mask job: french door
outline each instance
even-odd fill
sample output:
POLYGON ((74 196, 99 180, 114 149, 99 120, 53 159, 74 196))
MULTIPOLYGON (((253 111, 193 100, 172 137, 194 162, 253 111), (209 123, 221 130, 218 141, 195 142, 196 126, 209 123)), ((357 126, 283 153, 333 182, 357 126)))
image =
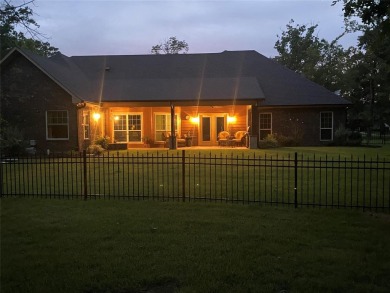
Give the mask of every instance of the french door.
POLYGON ((219 113, 217 114, 213 113, 209 114, 208 112, 204 114, 200 114, 200 119, 199 132, 200 134, 199 145, 204 146, 214 146, 218 145, 218 133, 226 129, 227 125, 227 114, 219 113))

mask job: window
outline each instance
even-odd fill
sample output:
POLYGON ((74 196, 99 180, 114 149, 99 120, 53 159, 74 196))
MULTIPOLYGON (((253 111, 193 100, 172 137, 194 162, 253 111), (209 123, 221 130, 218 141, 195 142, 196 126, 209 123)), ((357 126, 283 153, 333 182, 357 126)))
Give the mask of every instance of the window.
POLYGON ((83 136, 86 140, 90 139, 90 112, 88 111, 84 111, 83 114, 83 120, 82 124, 83 130, 83 136))
MULTIPOLYGON (((171 132, 171 115, 169 114, 156 114, 155 117, 155 141, 164 141, 164 135, 171 132)), ((177 130, 177 118, 175 114, 175 130, 177 130)))
POLYGON ((69 132, 68 115, 68 111, 57 110, 55 111, 47 111, 46 114, 46 136, 48 140, 65 140, 69 139, 69 132))
POLYGON ((262 140, 266 138, 267 136, 268 135, 272 133, 272 114, 270 113, 261 113, 259 116, 259 124, 260 140, 262 140))
POLYGON ((142 114, 121 114, 114 117, 114 142, 141 142, 142 122, 141 124, 142 118, 142 114))
POLYGON ((328 141, 333 139, 333 112, 321 112, 320 115, 320 140, 323 141, 328 141))

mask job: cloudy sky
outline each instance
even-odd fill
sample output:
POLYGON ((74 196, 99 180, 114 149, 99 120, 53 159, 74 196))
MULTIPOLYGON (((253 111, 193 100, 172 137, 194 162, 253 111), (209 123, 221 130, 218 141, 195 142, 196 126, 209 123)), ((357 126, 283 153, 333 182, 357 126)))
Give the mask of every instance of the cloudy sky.
MULTIPOLYGON (((167 39, 171 36, 175 36, 180 40, 185 40, 189 45, 189 53, 221 52, 225 50, 255 50, 268 57, 277 55, 274 45, 278 36, 282 33, 290 19, 294 19, 296 24, 319 24, 318 36, 330 41, 343 32, 343 26, 342 5, 331 6, 332 0, 225 0, 180 0, 145 0, 141 1, 131 0, 35 0, 35 6, 32 7, 36 15, 34 16, 40 27, 40 31, 49 37, 48 41, 66 55, 145 54, 149 54, 152 46, 167 39)), ((345 46, 356 45, 356 36, 346 36, 339 42, 345 46)), ((13 4, 21 1, 13 0, 13 4)))

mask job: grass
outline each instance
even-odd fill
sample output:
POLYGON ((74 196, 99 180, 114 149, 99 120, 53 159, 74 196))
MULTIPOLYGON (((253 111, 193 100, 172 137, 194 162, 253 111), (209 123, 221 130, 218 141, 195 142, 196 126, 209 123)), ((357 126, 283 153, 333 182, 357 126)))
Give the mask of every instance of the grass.
POLYGON ((114 292, 118 293, 131 292, 389 292, 390 243, 390 219, 388 215, 365 213, 347 210, 323 209, 299 209, 238 205, 140 201, 115 201, 101 200, 93 201, 8 198, 1 200, 1 292, 114 292))
POLYGON ((378 157, 384 159, 390 159, 390 143, 386 145, 382 145, 372 146, 371 145, 355 147, 338 147, 334 146, 314 147, 292 147, 278 148, 270 150, 258 150, 270 154, 280 154, 278 155, 291 154, 297 152, 298 154, 302 154, 306 157, 311 157, 314 155, 324 157, 326 156, 336 158, 340 155, 341 158, 351 158, 351 156, 356 159, 357 158, 363 159, 364 157, 369 158, 374 158, 378 157))
MULTIPOLYGON (((363 159, 365 155, 368 158, 375 158, 378 156, 383 159, 390 159, 390 142, 385 145, 365 145, 353 147, 346 147, 342 146, 340 147, 334 146, 312 147, 283 147, 267 149, 249 149, 221 148, 203 149, 181 148, 177 151, 185 150, 187 155, 207 154, 218 155, 222 154, 222 156, 228 155, 239 156, 244 155, 255 156, 277 156, 275 155, 284 156, 293 156, 295 152, 306 157, 311 157, 315 155, 318 157, 323 157, 327 156, 336 158, 340 155, 341 158, 359 158, 363 159)), ((130 149, 126 151, 110 151, 111 155, 131 153, 132 154, 139 153, 139 154, 154 153, 160 152, 161 153, 166 152, 166 149, 160 149, 152 148, 150 149, 130 149)), ((170 153, 174 153, 176 151, 169 151, 170 153)))

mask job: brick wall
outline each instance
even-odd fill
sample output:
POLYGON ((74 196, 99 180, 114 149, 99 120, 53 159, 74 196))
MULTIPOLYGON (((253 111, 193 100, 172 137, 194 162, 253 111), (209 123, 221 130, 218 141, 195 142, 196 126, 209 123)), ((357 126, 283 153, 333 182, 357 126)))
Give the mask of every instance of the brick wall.
POLYGON ((48 149, 53 152, 73 150, 78 147, 77 138, 78 134, 77 125, 77 111, 76 106, 72 104, 71 96, 28 60, 16 51, 1 68, 1 113, 3 118, 11 124, 19 128, 23 133, 25 141, 36 140, 38 150, 44 152, 48 149), (69 121, 69 139, 58 141, 46 140, 46 110, 67 110, 69 121))
POLYGON ((259 113, 272 113, 272 132, 286 136, 292 136, 296 135, 301 137, 301 144, 309 146, 324 145, 332 143, 328 141, 320 141, 320 113, 326 111, 333 112, 333 134, 342 123, 345 127, 346 117, 346 113, 344 108, 328 107, 316 107, 310 108, 306 107, 298 108, 263 108, 259 107, 259 113))

